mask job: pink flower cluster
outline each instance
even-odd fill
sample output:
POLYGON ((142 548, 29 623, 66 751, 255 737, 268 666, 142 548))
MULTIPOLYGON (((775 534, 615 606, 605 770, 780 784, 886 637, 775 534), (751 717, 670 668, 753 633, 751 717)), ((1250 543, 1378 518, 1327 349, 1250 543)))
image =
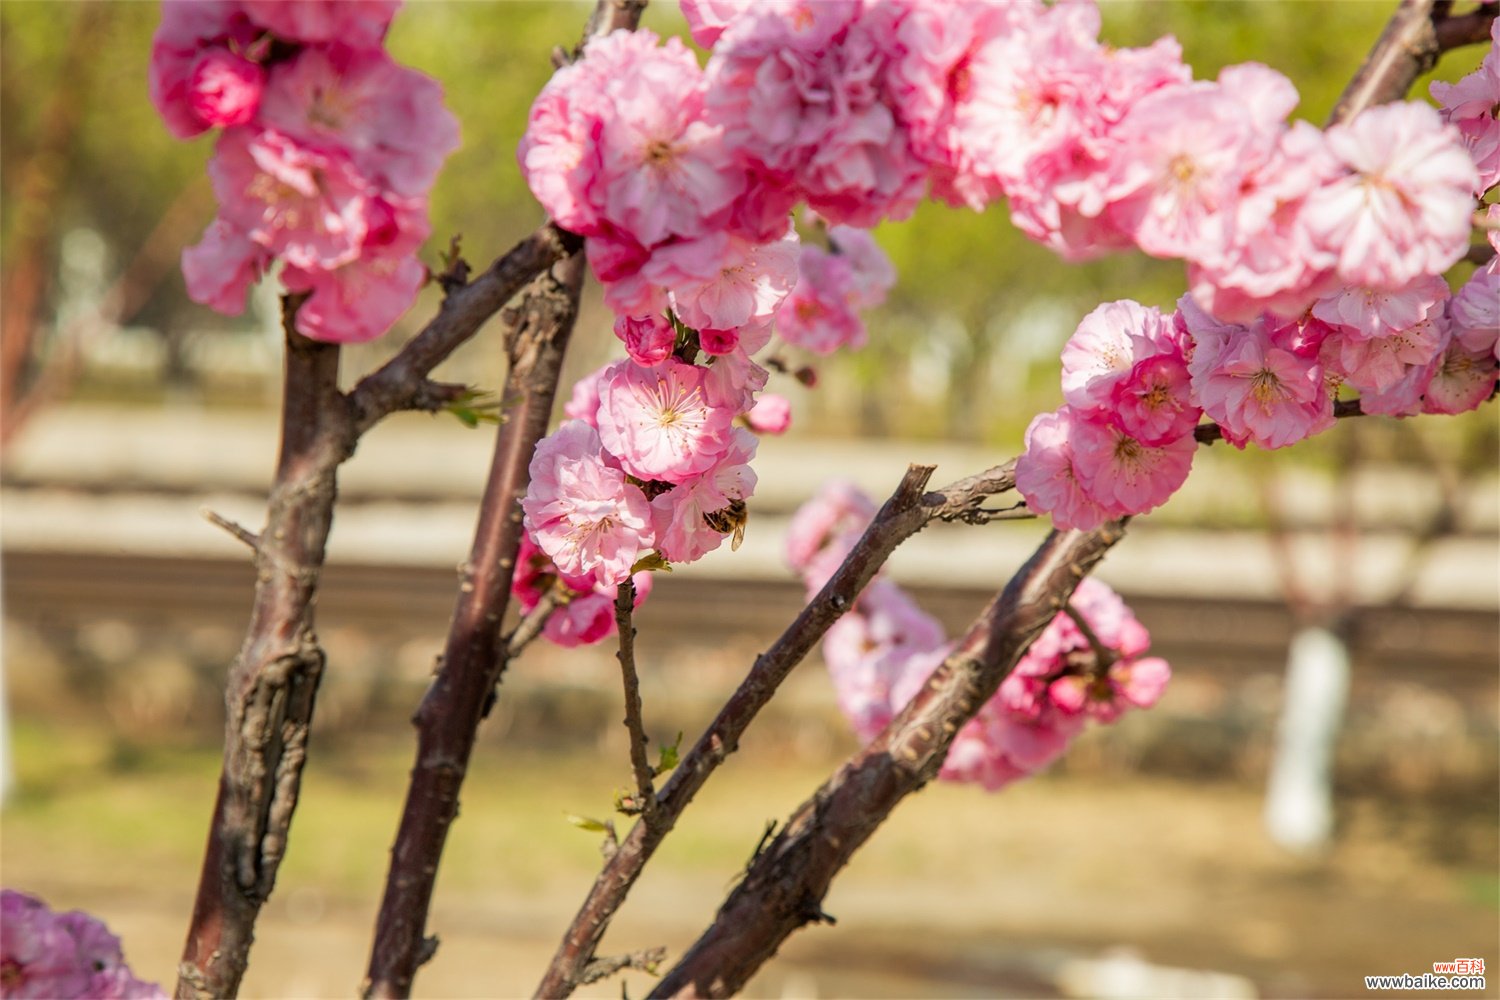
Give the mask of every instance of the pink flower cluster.
POLYGON ((1347 288, 1322 297, 1299 320, 1280 320, 1267 312, 1246 325, 1216 320, 1186 295, 1170 317, 1128 301, 1105 304, 1087 315, 1062 351, 1064 407, 1033 419, 1016 470, 1016 485, 1034 511, 1050 514, 1057 526, 1090 529, 1112 518, 1144 513, 1162 504, 1186 480, 1196 442, 1193 434, 1200 414, 1216 421, 1226 440, 1242 448, 1249 442, 1266 449, 1282 448, 1329 428, 1334 422, 1334 400, 1342 386, 1358 390, 1363 411, 1383 414, 1456 413, 1476 408, 1494 393, 1500 371, 1497 349, 1500 278, 1492 261, 1454 298, 1441 278, 1419 279, 1397 293, 1347 288))
POLYGON ((142 1000, 165 997, 159 986, 136 979, 123 960, 120 942, 103 923, 81 911, 54 913, 43 901, 27 894, 7 889, 0 892, 0 997, 63 1000, 67 998, 90 998, 94 1000, 142 1000))
POLYGON ((443 105, 439 83, 390 59, 382 43, 398 0, 168 0, 154 39, 149 79, 152 101, 175 136, 186 139, 212 128, 223 128, 208 168, 220 211, 201 242, 183 253, 183 270, 190 297, 227 315, 243 312, 248 288, 278 259, 286 290, 309 295, 297 316, 298 331, 317 340, 363 342, 383 334, 411 305, 427 274, 414 253, 429 235, 428 192, 445 157, 458 147, 458 123, 443 105))
MULTIPOLYGON (((1086 633, 1067 611, 1056 616, 973 719, 958 732, 939 776, 946 780, 975 782, 992 791, 1044 767, 1062 754, 1090 719, 1109 724, 1130 707, 1148 708, 1158 701, 1171 675, 1166 661, 1146 655, 1150 636, 1116 594, 1101 582, 1089 577, 1079 584, 1069 608, 1089 626, 1086 633)), ((830 628, 823 642, 823 653, 841 708, 862 740, 868 741, 878 734, 916 694, 953 648, 940 625, 889 579, 877 578, 868 586, 854 607, 830 628)), ((788 533, 787 558, 813 591, 820 588, 851 548, 873 513, 873 503, 848 484, 833 484, 798 511, 788 533)))

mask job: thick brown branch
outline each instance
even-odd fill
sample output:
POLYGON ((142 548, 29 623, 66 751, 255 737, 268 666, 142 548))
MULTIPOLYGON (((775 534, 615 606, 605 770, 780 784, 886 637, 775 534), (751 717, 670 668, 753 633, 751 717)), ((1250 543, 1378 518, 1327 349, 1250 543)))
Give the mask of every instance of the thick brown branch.
POLYGON ((650 996, 728 996, 738 991, 787 936, 806 923, 829 919, 820 905, 833 878, 901 800, 935 777, 956 734, 996 690, 1034 638, 1064 606, 1077 584, 1123 535, 1123 525, 1117 521, 1090 533, 1054 531, 980 616, 919 693, 867 747, 851 756, 794 815, 774 840, 757 855, 707 931, 662 980, 650 996))
POLYGON ((653 771, 648 759, 648 742, 643 723, 643 711, 635 662, 634 650, 635 628, 633 624, 633 612, 635 597, 633 581, 627 578, 618 588, 615 605, 615 616, 618 634, 618 647, 617 658, 621 666, 624 694, 625 725, 628 731, 632 769, 636 786, 634 808, 648 824, 655 815, 656 797, 653 781, 653 771))
POLYGON ((679 765, 659 795, 655 821, 636 824, 606 864, 567 931, 536 992, 539 997, 566 997, 578 986, 612 918, 657 847, 712 772, 737 748, 741 735, 785 679, 840 616, 853 607, 860 593, 898 546, 933 520, 962 519, 965 513, 980 510, 990 497, 1014 489, 1014 462, 957 481, 940 491, 924 492, 933 467, 912 466, 836 572, 773 645, 755 661, 748 675, 679 765))
POLYGON ((417 967, 433 951, 433 940, 424 937, 427 914, 446 835, 458 811, 459 794, 487 699, 505 663, 506 638, 501 631, 523 528, 518 501, 526 489, 528 464, 538 441, 546 434, 565 349, 576 319, 584 266, 581 254, 568 258, 533 283, 520 304, 518 325, 509 341, 510 365, 502 398, 519 400, 500 429, 471 553, 463 568, 458 602, 438 673, 414 718, 418 733, 417 753, 376 926, 364 996, 408 996, 417 967))
POLYGON ((337 467, 353 451, 349 409, 337 386, 339 347, 310 341, 294 331, 293 321, 298 300, 285 302, 286 360, 281 452, 269 502, 266 526, 256 539, 257 586, 247 635, 225 685, 227 714, 224 765, 176 992, 178 997, 228 997, 236 994, 247 963, 257 914, 273 888, 299 791, 307 736, 325 657, 314 633, 314 598, 332 519, 337 467))

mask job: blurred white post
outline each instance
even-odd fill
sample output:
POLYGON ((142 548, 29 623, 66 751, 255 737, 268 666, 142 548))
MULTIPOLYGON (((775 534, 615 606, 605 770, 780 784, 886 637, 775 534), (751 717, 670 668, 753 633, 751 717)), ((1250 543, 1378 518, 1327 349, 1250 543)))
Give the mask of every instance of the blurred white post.
POLYGON ((1347 698, 1350 668, 1348 650, 1344 640, 1328 628, 1310 627, 1296 631, 1290 645, 1284 702, 1264 813, 1267 832, 1275 843, 1291 851, 1310 854, 1325 849, 1331 838, 1334 817, 1332 802, 1332 770, 1334 751, 1347 698))

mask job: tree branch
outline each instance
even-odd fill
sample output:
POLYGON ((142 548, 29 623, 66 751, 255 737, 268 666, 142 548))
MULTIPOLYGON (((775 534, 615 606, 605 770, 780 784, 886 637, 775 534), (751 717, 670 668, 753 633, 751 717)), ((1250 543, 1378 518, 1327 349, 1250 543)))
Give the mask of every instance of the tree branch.
POLYGON ((853 607, 860 593, 899 545, 934 520, 962 519, 966 513, 981 510, 990 497, 1014 489, 1014 461, 962 479, 938 491, 923 492, 934 467, 912 465, 837 571, 770 648, 755 660, 750 672, 694 746, 687 752, 658 796, 654 822, 638 822, 606 864, 565 934, 535 994, 540 997, 567 997, 578 986, 612 918, 657 847, 714 770, 737 748, 741 735, 786 678, 840 616, 853 607))
POLYGON ((244 972, 259 910, 272 890, 297 801, 315 697, 325 658, 314 631, 314 598, 331 525, 338 465, 353 452, 349 410, 337 384, 339 347, 312 341, 295 332, 294 319, 302 298, 289 297, 283 301, 286 353, 280 454, 264 529, 255 540, 257 583, 247 636, 225 684, 227 713, 224 763, 195 903, 175 989, 177 997, 226 997, 235 995, 244 972))
POLYGON ((648 825, 655 819, 656 796, 653 784, 653 771, 648 759, 648 742, 642 719, 642 706, 634 654, 635 629, 633 623, 633 612, 635 591, 632 579, 628 578, 619 585, 615 603, 615 616, 618 634, 618 647, 617 658, 621 666, 624 692, 625 725, 629 735, 631 763, 636 787, 634 809, 648 825))
POLYGON ((361 991, 365 997, 403 997, 409 995, 415 970, 435 948, 435 939, 424 938, 426 918, 448 829, 457 814, 460 790, 486 703, 504 665, 507 640, 501 631, 523 529, 517 502, 526 489, 528 464, 538 441, 546 434, 565 350, 575 322, 584 270, 582 255, 573 255, 533 282, 518 310, 518 324, 509 340, 510 366, 502 398, 520 400, 499 432, 470 556, 464 566, 457 605, 438 673, 413 719, 418 731, 417 753, 376 926, 367 977, 361 991))
POLYGON ((1028 646, 1062 608, 1077 585, 1123 535, 1123 522, 1113 522, 1091 532, 1055 531, 988 606, 917 695, 870 744, 850 757, 796 812, 770 844, 757 855, 707 931, 653 990, 651 996, 728 996, 738 991, 789 934, 809 922, 829 920, 820 905, 833 878, 902 799, 935 778, 957 732, 996 691, 1028 646))

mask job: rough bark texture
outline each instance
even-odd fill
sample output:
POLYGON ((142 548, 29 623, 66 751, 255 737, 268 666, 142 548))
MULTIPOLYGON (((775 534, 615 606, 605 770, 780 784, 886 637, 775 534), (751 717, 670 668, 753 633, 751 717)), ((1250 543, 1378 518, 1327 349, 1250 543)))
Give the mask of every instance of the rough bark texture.
POLYGON ((901 801, 935 777, 957 732, 993 694, 1032 641, 1067 602, 1077 584, 1124 534, 1121 521, 1087 533, 1054 531, 973 624, 952 653, 908 706, 864 749, 851 756, 817 792, 796 811, 781 832, 758 854, 710 927, 657 986, 650 996, 728 996, 738 991, 789 934, 806 923, 829 919, 820 906, 832 879, 901 801))
POLYGON ((546 434, 565 351, 576 317, 584 267, 581 254, 575 254, 535 281, 522 298, 515 327, 508 344, 510 366, 502 398, 516 400, 499 432, 470 556, 462 568, 457 606, 436 677, 412 720, 418 731, 417 752, 379 914, 363 995, 383 997, 408 996, 416 970, 436 950, 436 939, 425 937, 425 926, 438 866, 449 828, 458 811, 459 794, 486 702, 506 662, 502 623, 507 609, 511 579, 523 531, 519 499, 526 490, 528 464, 538 441, 546 434))
POLYGON ((325 660, 314 630, 314 596, 323 562, 336 494, 336 468, 353 450, 349 411, 337 385, 339 347, 310 341, 292 330, 297 301, 285 303, 286 361, 281 450, 264 531, 256 539, 257 585, 247 636, 226 682, 226 727, 224 764, 195 904, 176 991, 179 997, 234 996, 246 967, 256 918, 273 887, 297 800, 316 691, 325 660))

